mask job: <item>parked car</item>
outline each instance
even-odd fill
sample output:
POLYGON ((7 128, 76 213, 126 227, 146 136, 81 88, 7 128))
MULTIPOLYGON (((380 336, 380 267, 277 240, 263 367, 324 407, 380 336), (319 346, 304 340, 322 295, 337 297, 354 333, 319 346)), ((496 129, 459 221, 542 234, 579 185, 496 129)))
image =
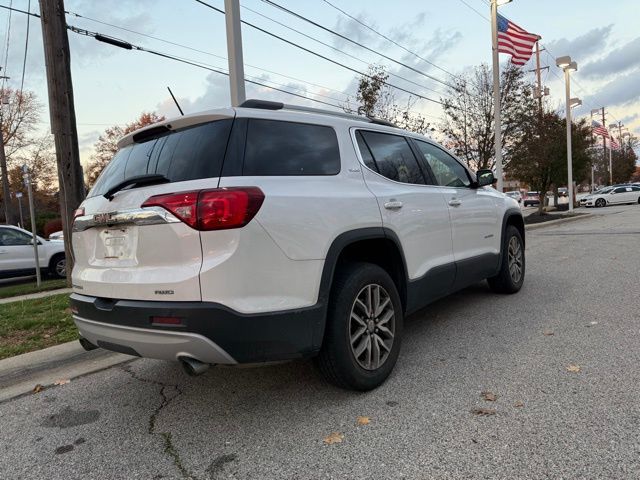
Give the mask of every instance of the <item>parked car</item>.
POLYGON ((381 384, 392 370, 399 354, 405 316, 448 294, 485 279, 495 292, 516 293, 523 285, 525 270, 523 217, 516 201, 489 187, 494 180, 490 169, 474 173, 437 143, 380 120, 250 99, 238 108, 220 109, 164 121, 131 133, 118 142, 119 149, 77 211, 72 234, 74 253, 72 313, 86 349, 98 347, 138 356, 181 361, 187 373, 200 374, 211 364, 257 363, 311 357, 328 380, 346 389, 369 390, 381 384))
POLYGON ((54 232, 49 235, 49 240, 64 240, 63 231, 56 231, 58 232, 54 232))
POLYGON ((518 191, 509 191, 504 193, 506 194, 506 195, 512 198, 518 202, 518 203, 522 203, 522 196, 520 192, 518 191))
POLYGON ((531 191, 525 195, 523 202, 524 200, 524 205, 525 207, 530 206, 535 206, 540 204, 540 199, 539 192, 531 191))
MULTIPOLYGON (((12 225, 0 225, 0 278, 8 278, 31 275, 35 274, 35 261, 33 243, 33 235, 28 231, 12 225)), ((64 243, 60 241, 49 241, 37 236, 38 247, 39 265, 42 272, 47 273, 55 277, 62 278, 66 277, 66 264, 64 243)))
POLYGON ((615 188, 615 187, 610 186, 612 187, 604 187, 595 191, 592 193, 580 199, 579 204, 582 206, 586 206, 587 201, 595 195, 607 193, 615 188))
POLYGON ((618 204, 629 204, 640 203, 640 187, 634 186, 619 186, 603 190, 598 193, 593 194, 586 197, 584 205, 587 207, 603 207, 607 205, 618 204))
POLYGON ((559 189, 558 187, 558 196, 561 197, 567 197, 568 195, 568 188, 564 187, 560 187, 559 189))

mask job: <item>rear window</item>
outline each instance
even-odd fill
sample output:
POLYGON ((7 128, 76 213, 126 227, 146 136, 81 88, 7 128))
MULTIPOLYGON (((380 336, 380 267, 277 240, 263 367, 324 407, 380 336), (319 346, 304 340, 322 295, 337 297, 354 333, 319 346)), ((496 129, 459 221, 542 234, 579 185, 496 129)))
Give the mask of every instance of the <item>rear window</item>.
POLYGON ((160 137, 127 146, 119 150, 101 174, 90 193, 89 197, 101 195, 117 184, 131 177, 148 174, 162 174, 172 182, 177 182, 204 178, 219 177, 233 120, 225 119, 167 133, 160 137))
POLYGON ((340 156, 336 134, 333 128, 326 126, 271 120, 257 119, 250 119, 248 123, 247 136, 243 169, 243 176, 280 176, 303 175, 337 175, 340 170, 340 156))

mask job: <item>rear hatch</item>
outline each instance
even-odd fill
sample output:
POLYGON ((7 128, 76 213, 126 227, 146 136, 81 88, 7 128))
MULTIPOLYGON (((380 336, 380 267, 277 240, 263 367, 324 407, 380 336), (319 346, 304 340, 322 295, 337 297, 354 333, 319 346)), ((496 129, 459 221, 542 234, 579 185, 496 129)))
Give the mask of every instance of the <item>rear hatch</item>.
POLYGON ((234 110, 220 110, 202 117, 188 117, 148 128, 125 138, 113 159, 104 170, 79 210, 74 223, 73 244, 75 263, 72 275, 74 290, 78 293, 105 298, 176 301, 201 301, 199 274, 202 264, 202 251, 199 231, 188 225, 181 216, 179 207, 175 216, 165 208, 154 206, 142 206, 152 197, 157 195, 217 188, 234 116, 234 110))

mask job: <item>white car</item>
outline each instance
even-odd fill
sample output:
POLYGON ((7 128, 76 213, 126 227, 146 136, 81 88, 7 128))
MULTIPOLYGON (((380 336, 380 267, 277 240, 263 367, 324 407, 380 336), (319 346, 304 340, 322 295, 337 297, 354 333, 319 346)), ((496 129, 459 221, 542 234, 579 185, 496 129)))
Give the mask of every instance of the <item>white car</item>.
POLYGON ((521 203, 523 198, 521 192, 519 191, 508 191, 504 194, 512 198, 518 202, 519 203, 521 203))
POLYGON ((602 207, 615 204, 629 204, 640 203, 640 186, 618 186, 603 189, 582 199, 580 203, 588 207, 602 207))
POLYGON ((138 356, 181 361, 187 373, 200 374, 212 364, 256 363, 313 357, 328 380, 346 389, 369 390, 381 384, 392 370, 399 353, 405 316, 448 294, 487 278, 494 292, 517 293, 523 285, 525 270, 523 217, 517 202, 490 187, 494 177, 488 169, 475 174, 435 142, 379 120, 249 99, 242 106, 183 116, 138 130, 120 140, 119 150, 76 213, 73 237, 74 255, 72 311, 85 348, 99 347, 138 356))
POLYGON ((58 240, 63 241, 64 239, 63 231, 56 231, 58 232, 54 232, 49 235, 49 240, 58 240))
MULTIPOLYGON (((31 275, 35 275, 35 260, 33 244, 33 234, 23 229, 10 225, 0 225, 0 278, 7 278, 31 275)), ((60 241, 49 241, 37 236, 38 244, 38 251, 40 270, 58 278, 66 278, 66 264, 64 243, 60 241)))

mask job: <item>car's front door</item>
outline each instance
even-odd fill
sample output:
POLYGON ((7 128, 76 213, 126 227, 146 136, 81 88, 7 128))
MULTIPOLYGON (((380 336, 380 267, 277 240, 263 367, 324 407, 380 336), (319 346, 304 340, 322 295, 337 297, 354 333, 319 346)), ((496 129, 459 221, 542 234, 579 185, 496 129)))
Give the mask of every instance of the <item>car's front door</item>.
POLYGON ((34 249, 31 242, 32 236, 18 230, 4 227, 0 227, 0 275, 6 275, 14 272, 25 271, 35 269, 34 249))
POLYGON ((608 203, 613 204, 617 204, 629 202, 628 198, 631 192, 627 192, 627 187, 618 187, 613 190, 609 195, 608 203))
POLYGON ((401 135, 365 130, 354 130, 353 134, 355 138, 361 163, 365 165, 363 172, 366 185, 378 200, 383 226, 395 233, 403 249, 409 281, 408 296, 408 311, 414 310, 434 299, 450 292, 455 276, 455 267, 452 248, 452 235, 449 212, 442 191, 431 184, 432 180, 421 168, 407 138, 401 135))
POLYGON ((488 188, 472 188, 472 179, 466 169, 451 155, 436 145, 420 140, 412 139, 421 155, 421 160, 431 171, 448 204, 452 223, 453 251, 457 269, 456 282, 457 287, 469 284, 495 273, 500 258, 501 226, 498 215, 496 202, 497 198, 495 190, 488 188))

